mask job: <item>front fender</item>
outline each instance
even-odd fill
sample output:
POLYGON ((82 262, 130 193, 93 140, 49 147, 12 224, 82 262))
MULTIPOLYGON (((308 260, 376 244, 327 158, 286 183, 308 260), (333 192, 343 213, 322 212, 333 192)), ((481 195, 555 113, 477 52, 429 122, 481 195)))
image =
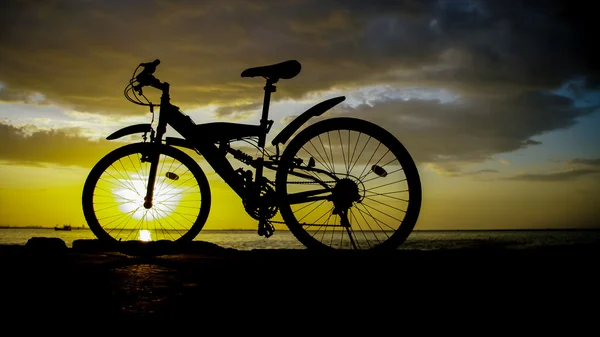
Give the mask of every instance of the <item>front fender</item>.
POLYGON ((326 111, 345 100, 345 96, 341 96, 326 100, 312 107, 297 117, 284 128, 280 133, 276 135, 272 141, 272 145, 276 146, 279 144, 284 144, 303 124, 311 118, 322 114, 326 111))
POLYGON ((120 138, 127 135, 138 133, 150 132, 152 130, 151 125, 152 124, 138 124, 134 125, 128 126, 116 131, 110 135, 105 139, 110 140, 112 140, 120 138))

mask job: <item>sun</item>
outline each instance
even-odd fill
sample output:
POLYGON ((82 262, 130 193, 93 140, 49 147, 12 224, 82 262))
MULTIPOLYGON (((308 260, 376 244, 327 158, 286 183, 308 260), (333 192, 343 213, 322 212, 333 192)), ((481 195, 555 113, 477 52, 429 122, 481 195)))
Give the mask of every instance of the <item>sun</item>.
POLYGON ((122 180, 120 186, 127 186, 113 190, 115 200, 119 205, 118 207, 121 212, 131 214, 131 217, 138 220, 143 219, 147 221, 164 218, 170 215, 176 209, 180 202, 182 189, 172 185, 170 180, 163 177, 157 177, 155 185, 152 208, 147 209, 143 206, 147 188, 145 180, 140 179, 122 180))
POLYGON ((140 230, 138 239, 141 241, 147 242, 152 241, 152 236, 150 231, 148 230, 140 230))

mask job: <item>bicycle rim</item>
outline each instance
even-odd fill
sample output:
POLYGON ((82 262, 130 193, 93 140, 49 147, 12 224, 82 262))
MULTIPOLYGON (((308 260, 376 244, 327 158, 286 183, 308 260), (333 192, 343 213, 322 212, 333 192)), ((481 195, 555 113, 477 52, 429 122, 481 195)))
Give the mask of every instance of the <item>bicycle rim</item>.
POLYGON ((280 207, 281 214, 292 233, 307 247, 313 249, 337 249, 370 250, 395 249, 409 236, 417 220, 421 204, 421 185, 416 165, 403 145, 386 130, 370 122, 352 118, 336 118, 322 121, 310 126, 298 134, 285 149, 277 175, 277 191, 283 201, 280 207), (300 202, 293 197, 300 192, 307 192, 313 190, 323 191, 322 199, 300 202), (293 176, 292 171, 306 174, 311 178, 293 176), (301 165, 294 164, 295 160, 303 160, 301 165), (307 165, 322 171, 308 170, 307 165))
POLYGON ((85 183, 82 200, 84 213, 89 226, 98 239, 113 241, 128 241, 132 240, 149 241, 167 240, 180 242, 193 240, 201 230, 208 216, 211 200, 209 185, 205 175, 196 162, 183 152, 172 147, 161 145, 154 194, 153 206, 149 209, 143 207, 150 167, 150 163, 142 160, 152 145, 145 143, 137 143, 124 146, 113 151, 100 160, 91 171, 85 183))

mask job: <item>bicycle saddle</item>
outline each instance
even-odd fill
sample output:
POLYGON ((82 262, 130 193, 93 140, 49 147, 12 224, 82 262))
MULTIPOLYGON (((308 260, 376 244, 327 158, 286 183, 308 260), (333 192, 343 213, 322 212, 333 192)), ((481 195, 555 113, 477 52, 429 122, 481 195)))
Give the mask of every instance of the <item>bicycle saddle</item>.
POLYGON ((290 79, 296 76, 300 73, 301 69, 301 65, 298 61, 294 60, 289 60, 279 63, 270 65, 251 68, 246 69, 241 73, 241 77, 255 77, 259 76, 264 77, 271 79, 290 79))

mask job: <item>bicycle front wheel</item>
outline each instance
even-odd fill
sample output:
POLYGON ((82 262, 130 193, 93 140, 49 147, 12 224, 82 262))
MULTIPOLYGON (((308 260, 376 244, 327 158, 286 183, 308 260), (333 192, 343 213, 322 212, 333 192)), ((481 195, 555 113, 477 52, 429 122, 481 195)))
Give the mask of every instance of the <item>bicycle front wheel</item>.
POLYGON ((144 205, 151 162, 144 160, 155 144, 137 143, 123 146, 109 153, 95 165, 88 176, 84 186, 82 198, 84 216, 90 228, 98 239, 109 241, 124 241, 133 240, 148 241, 167 240, 181 242, 191 241, 198 235, 207 220, 211 203, 210 188, 205 174, 195 161, 181 150, 161 144, 158 149, 160 154, 154 189, 153 206, 147 210, 144 205))
POLYGON ((414 227, 420 211, 422 195, 420 179, 415 163, 403 145, 388 131, 368 121, 352 118, 333 118, 315 123, 299 133, 284 150, 276 178, 276 189, 279 194, 281 215, 291 232, 309 249, 336 249, 373 250, 394 249, 404 242, 414 227))

